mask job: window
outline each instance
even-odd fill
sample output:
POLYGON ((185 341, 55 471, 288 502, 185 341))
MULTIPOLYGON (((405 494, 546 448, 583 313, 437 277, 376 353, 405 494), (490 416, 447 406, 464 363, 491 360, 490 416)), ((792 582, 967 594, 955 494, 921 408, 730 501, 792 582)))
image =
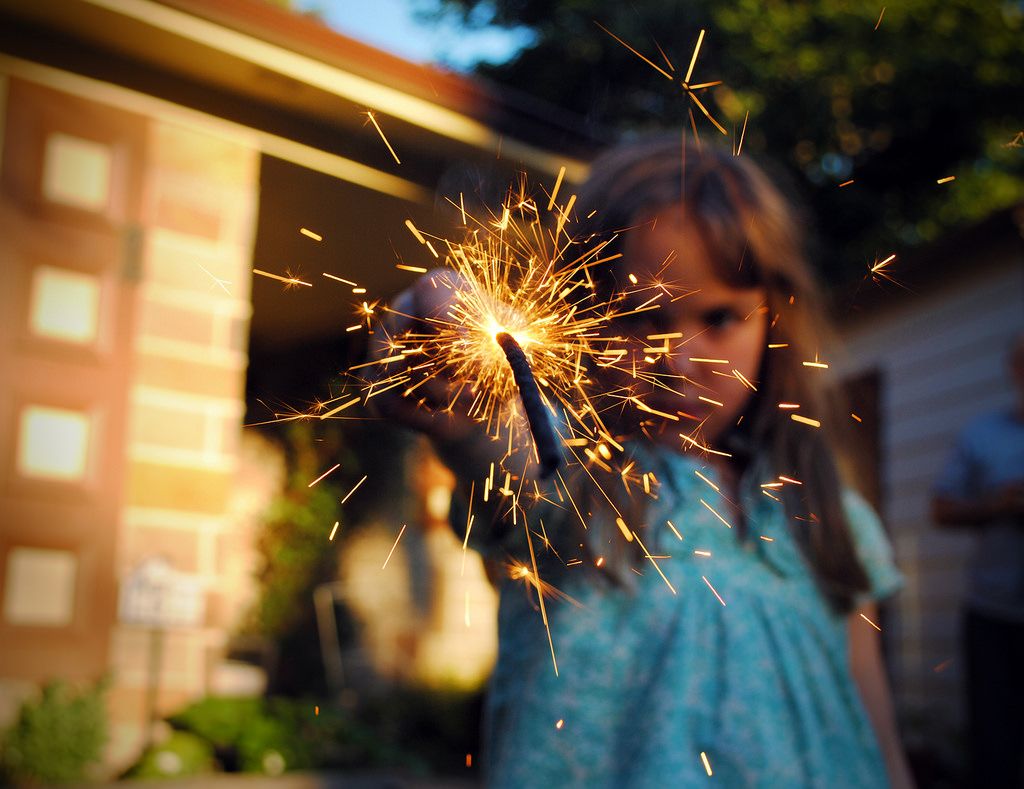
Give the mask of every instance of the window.
POLYGON ((100 296, 100 283, 95 276, 44 265, 36 268, 33 275, 29 319, 31 331, 38 336, 82 344, 93 343, 97 339, 100 296))
POLYGON ((3 602, 3 615, 5 620, 13 624, 60 627, 69 625, 73 621, 77 562, 74 554, 68 551, 22 547, 11 549, 7 557, 6 578, 3 602))
POLYGON ((110 148, 103 144, 62 133, 52 133, 46 141, 43 172, 43 195, 50 201, 101 213, 108 207, 111 181, 112 155, 110 148))
POLYGON ((17 463, 18 471, 24 476, 64 481, 74 481, 84 479, 87 470, 88 450, 91 428, 91 419, 88 414, 70 410, 34 405, 23 408, 20 418, 17 463))

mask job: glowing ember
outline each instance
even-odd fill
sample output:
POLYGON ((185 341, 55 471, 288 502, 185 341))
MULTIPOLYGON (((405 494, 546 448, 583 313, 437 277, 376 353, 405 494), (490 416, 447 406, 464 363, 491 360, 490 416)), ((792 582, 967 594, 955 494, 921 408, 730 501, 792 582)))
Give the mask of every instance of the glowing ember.
POLYGON ((287 285, 312 287, 312 284, 291 276, 282 276, 254 268, 252 269, 253 273, 285 283, 287 285))
POLYGON ((307 487, 312 487, 316 484, 321 481, 335 470, 340 467, 340 463, 336 464, 327 471, 317 478, 308 484, 307 487))
POLYGON ((881 632, 881 628, 875 623, 870 619, 862 613, 860 617, 878 631, 881 632))
POLYGON ((401 164, 400 160, 377 121, 373 111, 366 111, 365 114, 367 116, 368 120, 375 128, 391 154, 397 163, 401 164))
POLYGON ((403 524, 403 525, 389 553, 382 566, 382 569, 385 569, 396 548, 401 537, 403 535, 406 528, 407 524, 403 524))
POLYGON ((702 578, 709 589, 713 592, 715 596, 724 607, 726 604, 725 602, 709 581, 706 576, 702 576, 702 578))

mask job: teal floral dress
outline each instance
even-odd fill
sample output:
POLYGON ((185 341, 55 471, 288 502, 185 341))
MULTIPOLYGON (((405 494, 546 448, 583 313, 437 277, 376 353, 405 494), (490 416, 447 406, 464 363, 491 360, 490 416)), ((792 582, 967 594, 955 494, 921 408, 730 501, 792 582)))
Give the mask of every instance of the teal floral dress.
MULTIPOLYGON (((484 763, 489 787, 684 787, 714 784, 731 787, 880 787, 888 785, 883 758, 850 672, 845 616, 835 614, 818 591, 805 560, 789 532, 782 504, 760 494, 757 480, 746 480, 741 503, 748 522, 744 541, 700 502, 714 503, 714 492, 694 471, 715 482, 713 470, 692 457, 661 449, 654 460, 662 485, 642 531, 647 549, 660 566, 675 595, 649 561, 641 565, 632 591, 597 581, 593 569, 570 562, 559 572, 544 558, 541 576, 580 605, 552 598, 545 603, 558 669, 557 676, 535 594, 521 581, 505 580, 500 591, 498 659, 491 683, 485 722, 484 763), (664 523, 670 519, 682 540, 664 523)), ((844 498, 857 549, 871 582, 870 599, 882 599, 897 590, 902 582, 878 518, 863 500, 851 493, 844 498)), ((483 553, 507 558, 510 543, 481 531, 483 553)), ((567 513, 559 525, 549 515, 546 532, 573 527, 567 513)))

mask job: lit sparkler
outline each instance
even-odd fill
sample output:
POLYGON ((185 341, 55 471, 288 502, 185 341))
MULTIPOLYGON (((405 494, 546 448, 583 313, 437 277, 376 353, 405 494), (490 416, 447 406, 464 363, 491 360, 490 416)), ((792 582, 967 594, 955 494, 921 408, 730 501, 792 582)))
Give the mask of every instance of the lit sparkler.
MULTIPOLYGON (((506 444, 505 459, 524 449, 523 430, 529 424, 541 479, 551 475, 561 461, 560 444, 573 454, 611 471, 609 447, 622 451, 603 422, 590 375, 594 367, 634 368, 624 337, 613 333, 610 322, 623 315, 657 309, 668 290, 664 285, 637 283, 630 292, 645 295, 637 307, 626 307, 623 292, 606 299, 599 297, 590 272, 594 266, 611 264, 620 256, 607 254, 607 238, 584 246, 573 239, 570 231, 572 195, 563 206, 552 203, 556 227, 546 227, 536 201, 519 191, 487 222, 465 213, 470 228, 460 243, 431 235, 407 220, 409 232, 440 259, 439 248, 450 273, 433 276, 434 287, 448 289, 448 305, 443 314, 432 317, 406 315, 414 327, 386 337, 384 353, 368 365, 378 374, 365 388, 367 399, 394 388, 414 402, 423 397, 428 381, 446 382, 448 402, 437 404, 442 410, 458 411, 483 424, 490 435, 506 444)), ((659 376, 642 365, 632 377, 650 383, 659 376)), ((627 404, 648 411, 640 398, 625 397, 627 404)), ((621 391, 615 393, 616 403, 623 399, 621 391)), ((485 484, 484 493, 498 488, 485 484)))
POLYGON ((505 354, 520 392, 520 398, 530 425, 540 462, 540 475, 543 480, 547 478, 560 466, 561 456, 558 450, 556 435, 548 413, 544 408, 539 389, 523 350, 509 332, 499 332, 495 338, 505 354))

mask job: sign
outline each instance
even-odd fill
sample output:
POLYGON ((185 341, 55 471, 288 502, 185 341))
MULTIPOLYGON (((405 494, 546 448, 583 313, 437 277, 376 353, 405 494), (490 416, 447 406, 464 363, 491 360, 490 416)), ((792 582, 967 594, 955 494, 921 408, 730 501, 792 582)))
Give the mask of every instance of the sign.
POLYGON ((163 557, 152 557, 144 561, 125 578, 120 588, 118 615, 120 622, 156 628, 179 627, 196 627, 202 625, 205 614, 205 598, 202 581, 196 576, 178 571, 163 557))

